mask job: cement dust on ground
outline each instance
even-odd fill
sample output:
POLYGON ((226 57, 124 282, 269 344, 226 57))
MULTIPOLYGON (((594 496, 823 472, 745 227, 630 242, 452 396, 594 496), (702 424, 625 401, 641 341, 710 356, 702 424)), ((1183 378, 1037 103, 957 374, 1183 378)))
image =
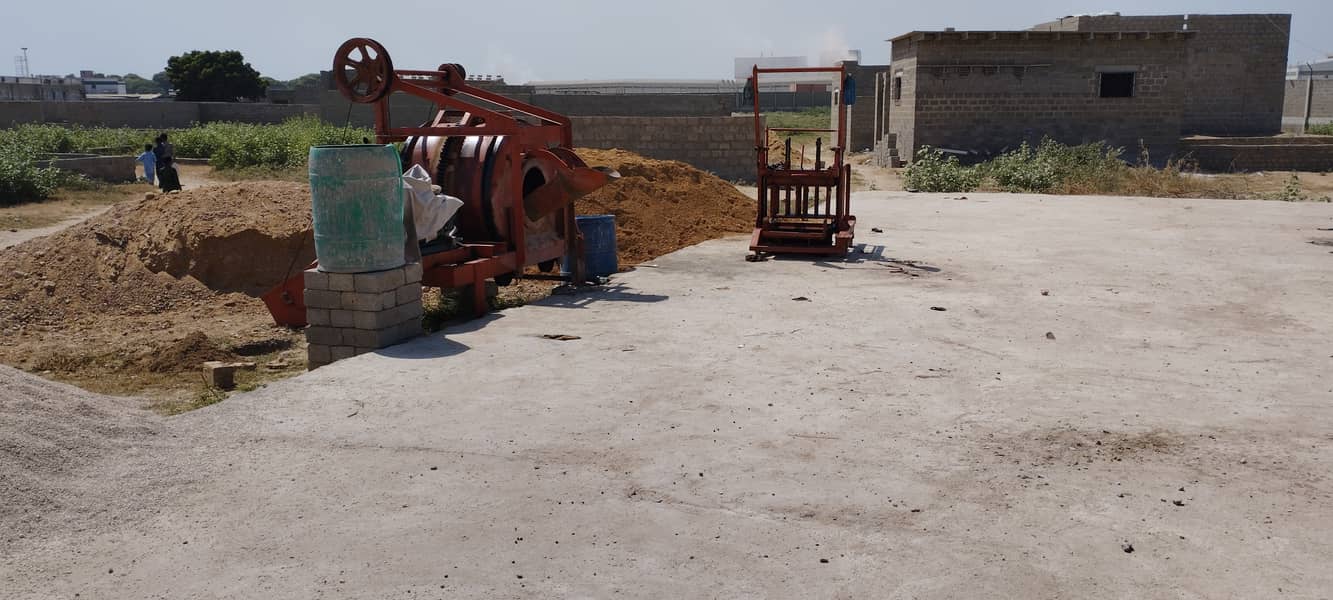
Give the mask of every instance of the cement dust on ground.
POLYGON ((857 193, 858 252, 842 260, 777 259, 748 264, 745 238, 712 241, 652 260, 656 266, 618 275, 603 289, 542 300, 381 352, 344 361, 164 422, 150 414, 124 415, 71 389, 12 372, 0 393, 53 416, 110 414, 115 431, 87 431, 96 422, 72 420, 65 432, 20 436, 0 419, 0 440, 23 439, 18 452, 0 452, 1 481, 36 481, 0 514, 0 585, 11 598, 569 598, 1323 598, 1333 586, 1333 489, 1332 248, 1310 242, 1332 239, 1333 204, 994 194, 857 193), (53 442, 88 435, 97 452, 50 448, 53 442))

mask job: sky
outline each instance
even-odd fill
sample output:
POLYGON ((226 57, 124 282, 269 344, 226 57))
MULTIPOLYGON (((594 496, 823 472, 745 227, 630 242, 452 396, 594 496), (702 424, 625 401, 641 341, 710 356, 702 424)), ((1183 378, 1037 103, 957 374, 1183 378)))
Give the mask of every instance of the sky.
POLYGON ((653 78, 732 79, 734 57, 764 55, 817 57, 832 50, 861 49, 864 64, 886 64, 890 57, 887 39, 909 31, 954 28, 989 30, 1022 29, 1067 15, 1115 11, 1125 14, 1233 13, 1293 13, 1291 63, 1324 59, 1333 49, 1333 2, 1322 0, 1239 2, 1226 0, 1058 1, 1015 2, 956 0, 937 2, 886 0, 619 0, 511 1, 469 3, 446 0, 400 0, 388 3, 359 0, 272 0, 182 1, 152 9, 141 3, 88 0, 33 1, 5 0, 0 14, 0 74, 12 74, 21 47, 28 47, 30 72, 59 75, 89 70, 111 74, 136 73, 147 78, 164 68, 168 57, 192 50, 239 50, 260 73, 281 80, 330 68, 335 49, 348 37, 373 37, 386 47, 397 69, 432 69, 442 63, 462 63, 470 74, 500 74, 511 83, 542 80, 653 78))

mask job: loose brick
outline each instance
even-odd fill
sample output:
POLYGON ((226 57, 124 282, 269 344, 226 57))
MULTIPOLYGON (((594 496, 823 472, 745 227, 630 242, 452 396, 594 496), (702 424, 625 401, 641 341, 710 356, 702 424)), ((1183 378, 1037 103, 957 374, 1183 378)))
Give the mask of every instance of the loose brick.
POLYGON ((394 290, 403 285, 404 281, 405 268, 397 268, 384 271, 355 274, 354 279, 354 291, 366 293, 381 293, 394 290))
POLYGON ((204 363, 202 367, 205 379, 211 387, 224 390, 229 390, 235 387, 234 375, 238 365, 217 361, 209 361, 204 363))

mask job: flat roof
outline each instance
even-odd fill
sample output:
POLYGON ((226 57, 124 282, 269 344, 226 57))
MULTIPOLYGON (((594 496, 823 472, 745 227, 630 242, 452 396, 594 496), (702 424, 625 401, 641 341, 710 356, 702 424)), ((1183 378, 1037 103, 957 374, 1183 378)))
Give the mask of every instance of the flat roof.
POLYGON ((1163 31, 1106 31, 1092 32, 1066 31, 1004 30, 958 31, 944 30, 942 31, 912 31, 887 40, 893 42, 911 39, 915 41, 931 41, 947 39, 987 39, 994 40, 999 39, 1044 40, 1069 38, 1074 39, 1113 39, 1117 40, 1126 38, 1149 39, 1159 38, 1182 39, 1196 36, 1198 32, 1177 30, 1163 31))

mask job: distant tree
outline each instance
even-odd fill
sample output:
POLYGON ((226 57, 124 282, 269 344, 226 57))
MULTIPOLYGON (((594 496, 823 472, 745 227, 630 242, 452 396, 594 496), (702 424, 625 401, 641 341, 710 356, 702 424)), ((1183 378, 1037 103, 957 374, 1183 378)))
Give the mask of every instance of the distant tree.
POLYGON ((124 76, 123 80, 126 86, 127 93, 134 94, 150 94, 163 93, 166 91, 157 81, 149 79, 145 79, 138 75, 133 73, 129 73, 124 76))
POLYGON ((172 84, 168 76, 165 71, 156 73, 152 78, 152 81, 157 84, 164 93, 172 90, 172 84))
POLYGON ((321 80, 321 74, 316 72, 317 73, 309 73, 288 81, 284 82, 285 86, 291 89, 298 89, 303 87, 314 86, 319 84, 321 80))
POLYGON ((193 51, 180 56, 173 56, 168 61, 166 74, 177 93, 177 100, 206 101, 234 101, 245 98, 260 98, 264 96, 266 85, 256 70, 244 61, 242 54, 237 51, 193 51))

